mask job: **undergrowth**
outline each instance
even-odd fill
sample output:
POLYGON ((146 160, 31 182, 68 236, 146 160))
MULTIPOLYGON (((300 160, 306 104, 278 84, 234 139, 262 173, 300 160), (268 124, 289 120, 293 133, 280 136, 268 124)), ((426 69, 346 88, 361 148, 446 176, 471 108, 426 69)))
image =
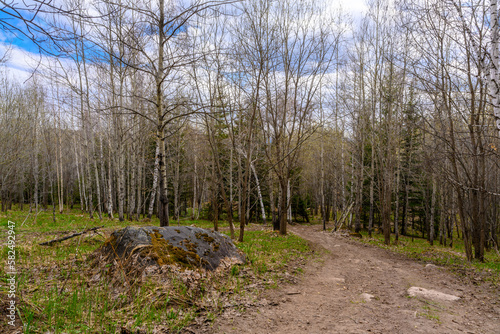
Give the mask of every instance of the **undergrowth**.
MULTIPOLYGON (((245 233, 245 242, 235 244, 248 256, 246 265, 234 265, 224 272, 217 275, 195 276, 195 289, 192 281, 187 281, 173 274, 167 283, 147 278, 140 281, 132 281, 124 275, 119 282, 111 282, 103 273, 95 274, 90 265, 89 256, 102 245, 112 231, 131 225, 148 225, 159 226, 158 219, 120 222, 116 219, 91 219, 77 210, 67 210, 62 214, 56 214, 55 224, 51 211, 39 212, 35 223, 33 214, 28 215, 27 211, 9 211, 0 215, 0 228, 5 232, 8 220, 16 222, 17 272, 18 310, 26 333, 104 333, 129 332, 149 333, 155 330, 178 332, 190 325, 198 317, 210 322, 224 309, 230 307, 243 308, 257 300, 259 291, 278 286, 301 271, 299 267, 291 264, 311 253, 307 242, 294 235, 280 236, 265 229, 260 225, 251 227, 245 233), (105 226, 96 233, 89 233, 49 246, 40 246, 39 243, 101 225, 105 226)), ((213 228, 213 223, 206 221, 181 220, 181 225, 192 225, 205 228, 213 228)), ((0 289, 4 290, 6 273, 2 265, 0 272, 3 281, 0 289)), ((219 221, 219 227, 227 233, 227 223, 219 221)), ((2 258, 6 258, 8 248, 2 247, 2 258)), ((114 264, 104 264, 104 269, 114 264)))

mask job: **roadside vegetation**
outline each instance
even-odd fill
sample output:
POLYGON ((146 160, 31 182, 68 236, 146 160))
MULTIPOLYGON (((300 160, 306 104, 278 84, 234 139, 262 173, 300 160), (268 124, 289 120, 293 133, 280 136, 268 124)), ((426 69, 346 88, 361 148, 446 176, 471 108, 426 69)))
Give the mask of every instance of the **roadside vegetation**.
POLYGON ((427 239, 415 236, 412 236, 412 230, 407 237, 400 234, 398 242, 394 241, 394 235, 392 235, 393 241, 390 245, 386 245, 384 241, 384 235, 381 233, 373 233, 371 239, 366 231, 361 231, 362 238, 357 239, 364 243, 369 244, 395 252, 420 261, 449 268, 458 273, 466 276, 472 279, 476 284, 482 281, 489 281, 500 286, 500 256, 493 247, 489 248, 485 251, 484 262, 476 260, 467 261, 463 242, 455 232, 453 238, 454 242, 447 241, 446 245, 436 242, 432 246, 427 239))
MULTIPOLYGON (((8 211, 1 214, 1 227, 5 232, 8 220, 16 222, 17 278, 18 312, 26 333, 76 333, 133 332, 148 333, 155 329, 165 329, 175 332, 193 324, 198 320, 206 323, 214 320, 220 312, 227 308, 234 308, 240 311, 256 303, 260 293, 266 289, 278 287, 285 282, 295 280, 294 276, 302 271, 300 267, 311 253, 307 242, 292 234, 282 236, 261 225, 249 225, 245 235, 245 242, 235 244, 247 255, 247 264, 235 265, 219 273, 201 273, 173 270, 167 283, 149 277, 134 281, 126 277, 116 280, 106 276, 102 269, 114 264, 104 264, 99 268, 92 267, 89 256, 100 247, 114 230, 130 225, 160 225, 157 219, 142 221, 90 220, 78 210, 67 210, 62 214, 56 214, 54 223, 52 211, 43 211, 38 214, 35 223, 33 214, 28 215, 28 211, 8 211), (39 246, 42 242, 79 232, 95 226, 105 226, 94 233, 90 232, 49 246, 39 246)), ((204 228, 213 228, 213 222, 201 220, 181 220, 180 225, 192 225, 204 228)), ((227 223, 221 221, 218 226, 223 233, 229 233, 227 223)), ((2 259, 7 257, 7 248, 2 247, 2 259)), ((0 274, 2 278, 7 277, 3 265, 0 274)), ((4 280, 1 286, 7 286, 4 280)))

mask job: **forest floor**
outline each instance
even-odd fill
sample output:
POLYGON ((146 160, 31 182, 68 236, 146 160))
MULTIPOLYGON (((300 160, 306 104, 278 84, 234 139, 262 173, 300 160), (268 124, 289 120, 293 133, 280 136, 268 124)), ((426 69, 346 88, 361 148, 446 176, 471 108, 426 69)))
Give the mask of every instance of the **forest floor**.
POLYGON ((498 286, 484 281, 455 273, 439 266, 430 266, 395 253, 321 230, 321 226, 290 226, 291 232, 311 242, 313 248, 324 250, 320 261, 308 261, 297 283, 284 285, 279 288, 265 291, 261 297, 261 303, 242 312, 232 309, 227 310, 211 324, 192 329, 194 333, 271 333, 276 334, 311 333, 500 333, 500 292, 498 286), (434 301, 416 297, 409 297, 407 291, 412 286, 435 290, 460 297, 458 301, 434 301), (363 293, 373 295, 371 300, 364 299, 363 293))

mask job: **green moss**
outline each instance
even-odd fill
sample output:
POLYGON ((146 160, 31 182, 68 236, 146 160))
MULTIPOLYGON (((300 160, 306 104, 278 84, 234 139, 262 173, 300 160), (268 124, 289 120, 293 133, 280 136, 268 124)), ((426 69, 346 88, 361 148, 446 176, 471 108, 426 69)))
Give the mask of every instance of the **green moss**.
POLYGON ((197 239, 202 239, 209 243, 211 243, 215 241, 215 239, 211 237, 206 233, 203 233, 199 232, 195 234, 195 235, 197 239))
POLYGON ((216 242, 214 238, 205 233, 197 232, 195 235, 197 239, 202 239, 206 242, 212 245, 212 248, 214 252, 217 252, 219 250, 220 246, 220 244, 216 242))
POLYGON ((177 264, 185 268, 191 268, 198 267, 202 264, 202 260, 196 252, 191 250, 185 250, 182 248, 171 245, 168 241, 164 239, 162 235, 158 232, 154 230, 154 233, 150 234, 152 245, 152 252, 148 255, 153 257, 160 266, 163 265, 177 264))
POLYGON ((181 243, 188 251, 192 252, 197 253, 197 249, 198 243, 194 242, 192 242, 188 239, 185 239, 181 241, 181 243))

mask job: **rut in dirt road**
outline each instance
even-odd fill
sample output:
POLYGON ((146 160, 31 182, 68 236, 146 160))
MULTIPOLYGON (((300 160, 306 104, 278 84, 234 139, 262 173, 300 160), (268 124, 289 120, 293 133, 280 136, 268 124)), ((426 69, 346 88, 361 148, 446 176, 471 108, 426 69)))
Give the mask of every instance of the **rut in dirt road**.
POLYGON ((322 231, 317 227, 292 227, 292 232, 328 250, 321 261, 312 261, 306 266, 305 271, 298 284, 269 292, 263 297, 270 301, 267 305, 248 310, 242 314, 233 311, 224 313, 215 323, 210 331, 214 333, 271 333, 275 334, 312 333, 500 333, 500 297, 498 290, 485 286, 475 286, 462 282, 454 275, 441 268, 434 266, 428 266, 378 248, 364 245, 322 231), (418 287, 461 298, 455 301, 433 300, 421 297, 408 297, 409 287, 418 287))

